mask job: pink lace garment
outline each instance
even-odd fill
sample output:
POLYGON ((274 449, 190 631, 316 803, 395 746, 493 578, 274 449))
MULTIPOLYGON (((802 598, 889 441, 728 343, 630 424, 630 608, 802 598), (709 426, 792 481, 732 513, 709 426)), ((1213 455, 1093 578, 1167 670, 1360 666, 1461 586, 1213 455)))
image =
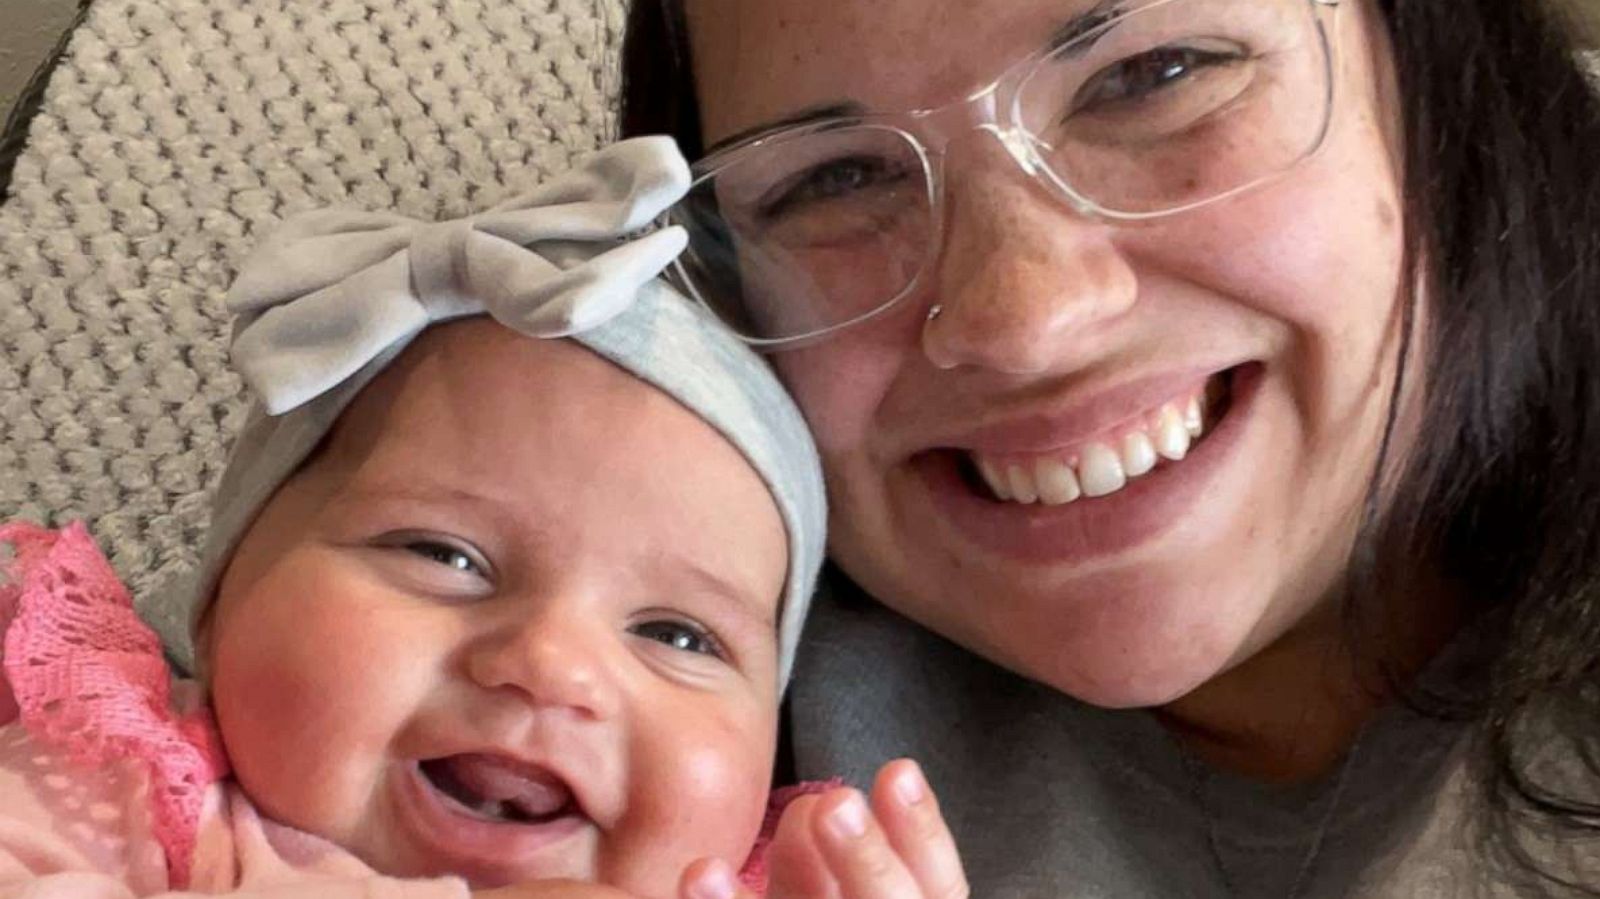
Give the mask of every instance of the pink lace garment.
POLYGON ((16 716, 34 738, 61 751, 75 764, 91 769, 131 760, 147 768, 155 836, 164 850, 173 884, 187 885, 205 789, 225 776, 229 767, 208 711, 203 709, 178 716, 172 707, 171 676, 156 635, 138 617, 126 590, 81 523, 54 531, 23 523, 0 525, 0 544, 11 544, 14 553, 0 587, 0 631, 5 635, 0 661, 5 683, 0 685, 0 725, 16 716))

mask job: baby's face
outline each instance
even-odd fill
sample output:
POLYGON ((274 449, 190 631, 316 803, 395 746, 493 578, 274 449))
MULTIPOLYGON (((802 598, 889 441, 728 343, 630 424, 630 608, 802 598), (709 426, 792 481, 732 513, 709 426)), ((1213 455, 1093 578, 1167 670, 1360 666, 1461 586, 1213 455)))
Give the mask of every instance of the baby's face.
POLYGON ((240 785, 271 818, 346 846, 381 872, 402 876, 460 874, 479 887, 558 877, 600 881, 642 896, 670 896, 685 865, 704 854, 738 861, 749 851, 762 818, 775 746, 777 691, 776 612, 786 570, 786 532, 764 484, 734 447, 675 401, 571 342, 528 340, 479 318, 429 331, 357 398, 315 460, 283 486, 242 541, 223 578, 205 637, 217 718, 240 785))

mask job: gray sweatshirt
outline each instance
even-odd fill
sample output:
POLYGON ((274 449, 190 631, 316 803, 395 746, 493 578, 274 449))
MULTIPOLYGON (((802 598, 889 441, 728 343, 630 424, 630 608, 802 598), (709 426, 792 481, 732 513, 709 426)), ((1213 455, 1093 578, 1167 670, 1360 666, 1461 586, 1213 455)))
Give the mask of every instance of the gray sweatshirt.
POLYGON ((1319 783, 1277 788, 1208 768, 1186 754, 1148 712, 1097 709, 1003 670, 861 597, 855 588, 835 582, 818 599, 806 634, 792 695, 791 716, 798 774, 809 779, 838 775, 864 786, 882 762, 901 755, 916 758, 927 772, 960 844, 976 899, 1183 897, 1187 899, 1328 899, 1350 897, 1422 899, 1517 895, 1510 886, 1488 882, 1464 827, 1462 758, 1467 726, 1430 718, 1397 704, 1378 714, 1347 761, 1319 783))

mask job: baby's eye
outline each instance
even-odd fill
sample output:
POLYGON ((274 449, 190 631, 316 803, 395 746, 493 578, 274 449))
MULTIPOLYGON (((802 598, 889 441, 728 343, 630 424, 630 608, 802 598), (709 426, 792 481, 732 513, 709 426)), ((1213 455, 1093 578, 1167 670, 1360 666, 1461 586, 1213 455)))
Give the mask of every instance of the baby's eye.
POLYGON ((634 625, 628 629, 633 634, 680 651, 719 658, 724 658, 723 650, 711 633, 698 625, 686 622, 670 620, 655 620, 634 625))
POLYGON ((415 539, 404 543, 404 549, 431 561, 459 572, 487 577, 486 568, 470 552, 449 544, 435 540, 415 539))

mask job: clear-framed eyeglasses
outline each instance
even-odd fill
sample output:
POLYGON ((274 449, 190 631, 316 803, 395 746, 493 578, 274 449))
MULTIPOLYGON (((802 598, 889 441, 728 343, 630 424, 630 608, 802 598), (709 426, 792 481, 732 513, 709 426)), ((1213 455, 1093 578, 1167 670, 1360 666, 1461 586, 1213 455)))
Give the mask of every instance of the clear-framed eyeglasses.
POLYGON ((668 216, 691 236, 674 274, 690 292, 754 346, 776 349, 811 342, 883 313, 915 290, 942 246, 946 147, 976 129, 998 139, 1017 166, 1081 216, 1113 222, 1138 222, 1186 212, 1253 189, 1292 170, 1322 146, 1332 118, 1336 58, 1333 19, 1341 0, 1103 0, 1064 25, 1048 43, 963 100, 942 107, 895 113, 829 114, 768 130, 720 148, 693 166, 692 189, 668 216))

